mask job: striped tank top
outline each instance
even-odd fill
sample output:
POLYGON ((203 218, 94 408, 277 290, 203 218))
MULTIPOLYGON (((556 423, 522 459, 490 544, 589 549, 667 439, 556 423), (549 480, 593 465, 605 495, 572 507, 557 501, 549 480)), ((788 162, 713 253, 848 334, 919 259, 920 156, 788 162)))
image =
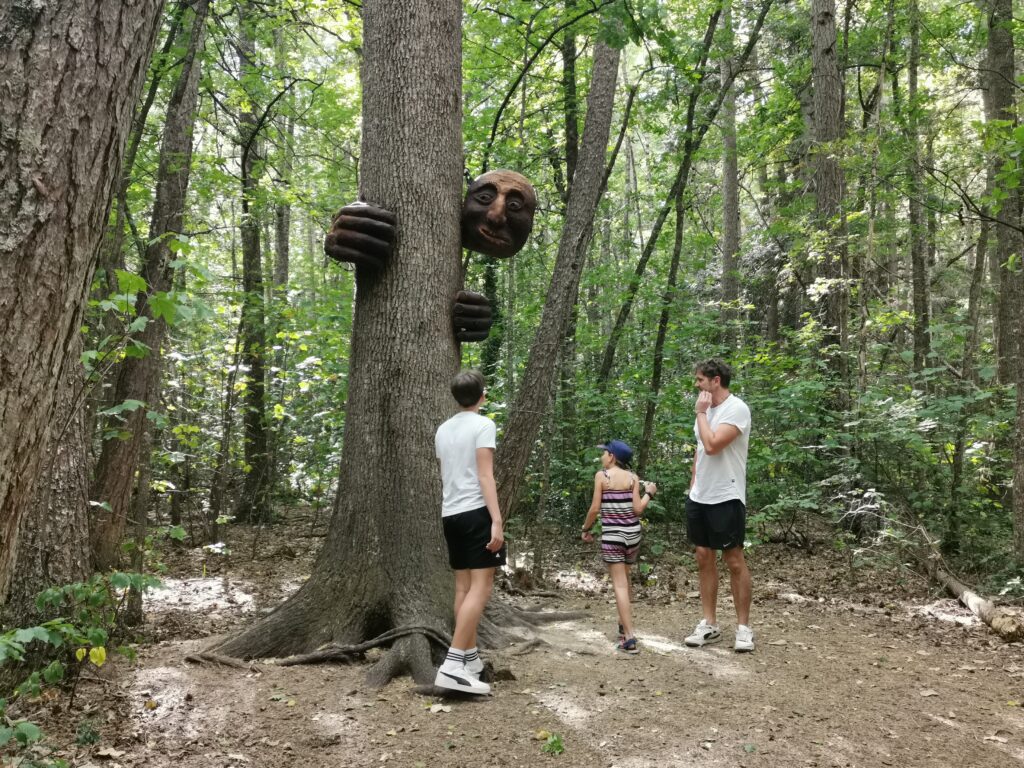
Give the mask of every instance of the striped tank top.
MULTIPOLYGON (((632 563, 636 562, 641 536, 641 526, 639 518, 633 510, 632 501, 632 488, 623 490, 606 489, 602 491, 600 515, 601 514, 602 535, 601 539, 602 559, 607 563, 619 562, 632 563)), ((610 477, 605 469, 605 477, 610 483, 610 477)))

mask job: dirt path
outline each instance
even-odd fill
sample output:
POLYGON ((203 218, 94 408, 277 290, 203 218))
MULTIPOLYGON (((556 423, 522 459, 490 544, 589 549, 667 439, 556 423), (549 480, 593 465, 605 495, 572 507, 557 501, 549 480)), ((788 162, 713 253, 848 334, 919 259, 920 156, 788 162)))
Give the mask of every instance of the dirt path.
MULTIPOLYGON (((153 606, 153 628, 173 638, 142 649, 137 666, 119 665, 108 682, 89 686, 89 713, 102 737, 96 745, 69 747, 64 754, 77 766, 172 768, 266 768, 316 766, 615 766, 622 768, 693 766, 969 766, 1003 768, 1024 763, 1024 648, 999 642, 982 627, 965 627, 920 615, 914 602, 885 597, 869 607, 848 598, 817 596, 809 587, 827 588, 835 568, 826 560, 805 560, 794 583, 777 579, 779 567, 793 564, 787 552, 766 548, 754 557, 756 653, 734 654, 728 604, 722 614, 727 634, 722 644, 702 649, 685 648, 681 641, 699 614, 694 596, 670 602, 666 593, 652 593, 636 610, 642 653, 632 658, 613 651, 614 609, 607 593, 562 592, 541 602, 552 610, 584 610, 588 618, 548 626, 535 635, 544 643, 520 656, 511 648, 487 653, 499 674, 494 697, 438 699, 420 694, 410 679, 399 679, 378 692, 365 686, 363 666, 278 667, 268 663, 241 669, 185 662, 185 656, 209 641, 193 637, 251 621, 256 606, 279 598, 266 580, 245 582, 259 570, 255 564, 235 570, 226 592, 216 592, 223 580, 185 581, 176 594, 153 606), (565 751, 557 756, 541 751, 548 733, 560 738, 565 751)), ((274 582, 292 590, 307 561, 300 557, 274 582)), ((862 586, 875 597, 885 590, 875 584, 862 586)), ((66 723, 67 739, 73 741, 75 723, 66 723)), ((905 596, 905 587, 889 585, 890 592, 905 596)))

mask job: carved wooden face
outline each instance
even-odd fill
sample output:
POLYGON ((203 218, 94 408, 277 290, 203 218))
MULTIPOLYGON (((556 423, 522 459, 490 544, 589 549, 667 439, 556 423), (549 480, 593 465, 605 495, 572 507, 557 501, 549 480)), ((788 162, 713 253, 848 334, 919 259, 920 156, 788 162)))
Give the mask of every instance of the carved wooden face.
POLYGON ((494 170, 477 177, 470 185, 464 202, 461 222, 463 247, 492 257, 507 258, 517 253, 524 245, 532 229, 537 202, 536 194, 530 182, 521 174, 506 170, 494 170))

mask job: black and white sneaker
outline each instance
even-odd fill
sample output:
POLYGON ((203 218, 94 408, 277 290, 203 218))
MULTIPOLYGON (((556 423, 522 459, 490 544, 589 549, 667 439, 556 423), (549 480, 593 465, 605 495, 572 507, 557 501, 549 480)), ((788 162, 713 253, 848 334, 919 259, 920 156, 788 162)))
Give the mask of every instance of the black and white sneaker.
POLYGON ((717 625, 708 624, 705 619, 702 619, 691 634, 684 639, 685 644, 690 647, 700 647, 712 643, 717 642, 721 640, 721 634, 717 625))
POLYGON ((446 689, 481 695, 489 695, 491 691, 490 685, 480 681, 475 677, 463 665, 452 669, 447 669, 443 666, 439 669, 435 678, 435 686, 446 689))

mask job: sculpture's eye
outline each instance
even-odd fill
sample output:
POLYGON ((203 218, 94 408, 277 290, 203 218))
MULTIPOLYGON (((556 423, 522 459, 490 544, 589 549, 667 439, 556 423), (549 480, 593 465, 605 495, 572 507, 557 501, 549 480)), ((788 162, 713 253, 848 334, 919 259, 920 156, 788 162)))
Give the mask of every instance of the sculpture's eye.
POLYGON ((474 195, 474 199, 479 203, 483 205, 488 205, 493 202, 496 196, 495 193, 489 190, 483 190, 478 192, 474 195))
POLYGON ((506 204, 509 211, 516 212, 521 211, 524 207, 524 201, 520 198, 513 196, 507 197, 507 202, 506 204))

